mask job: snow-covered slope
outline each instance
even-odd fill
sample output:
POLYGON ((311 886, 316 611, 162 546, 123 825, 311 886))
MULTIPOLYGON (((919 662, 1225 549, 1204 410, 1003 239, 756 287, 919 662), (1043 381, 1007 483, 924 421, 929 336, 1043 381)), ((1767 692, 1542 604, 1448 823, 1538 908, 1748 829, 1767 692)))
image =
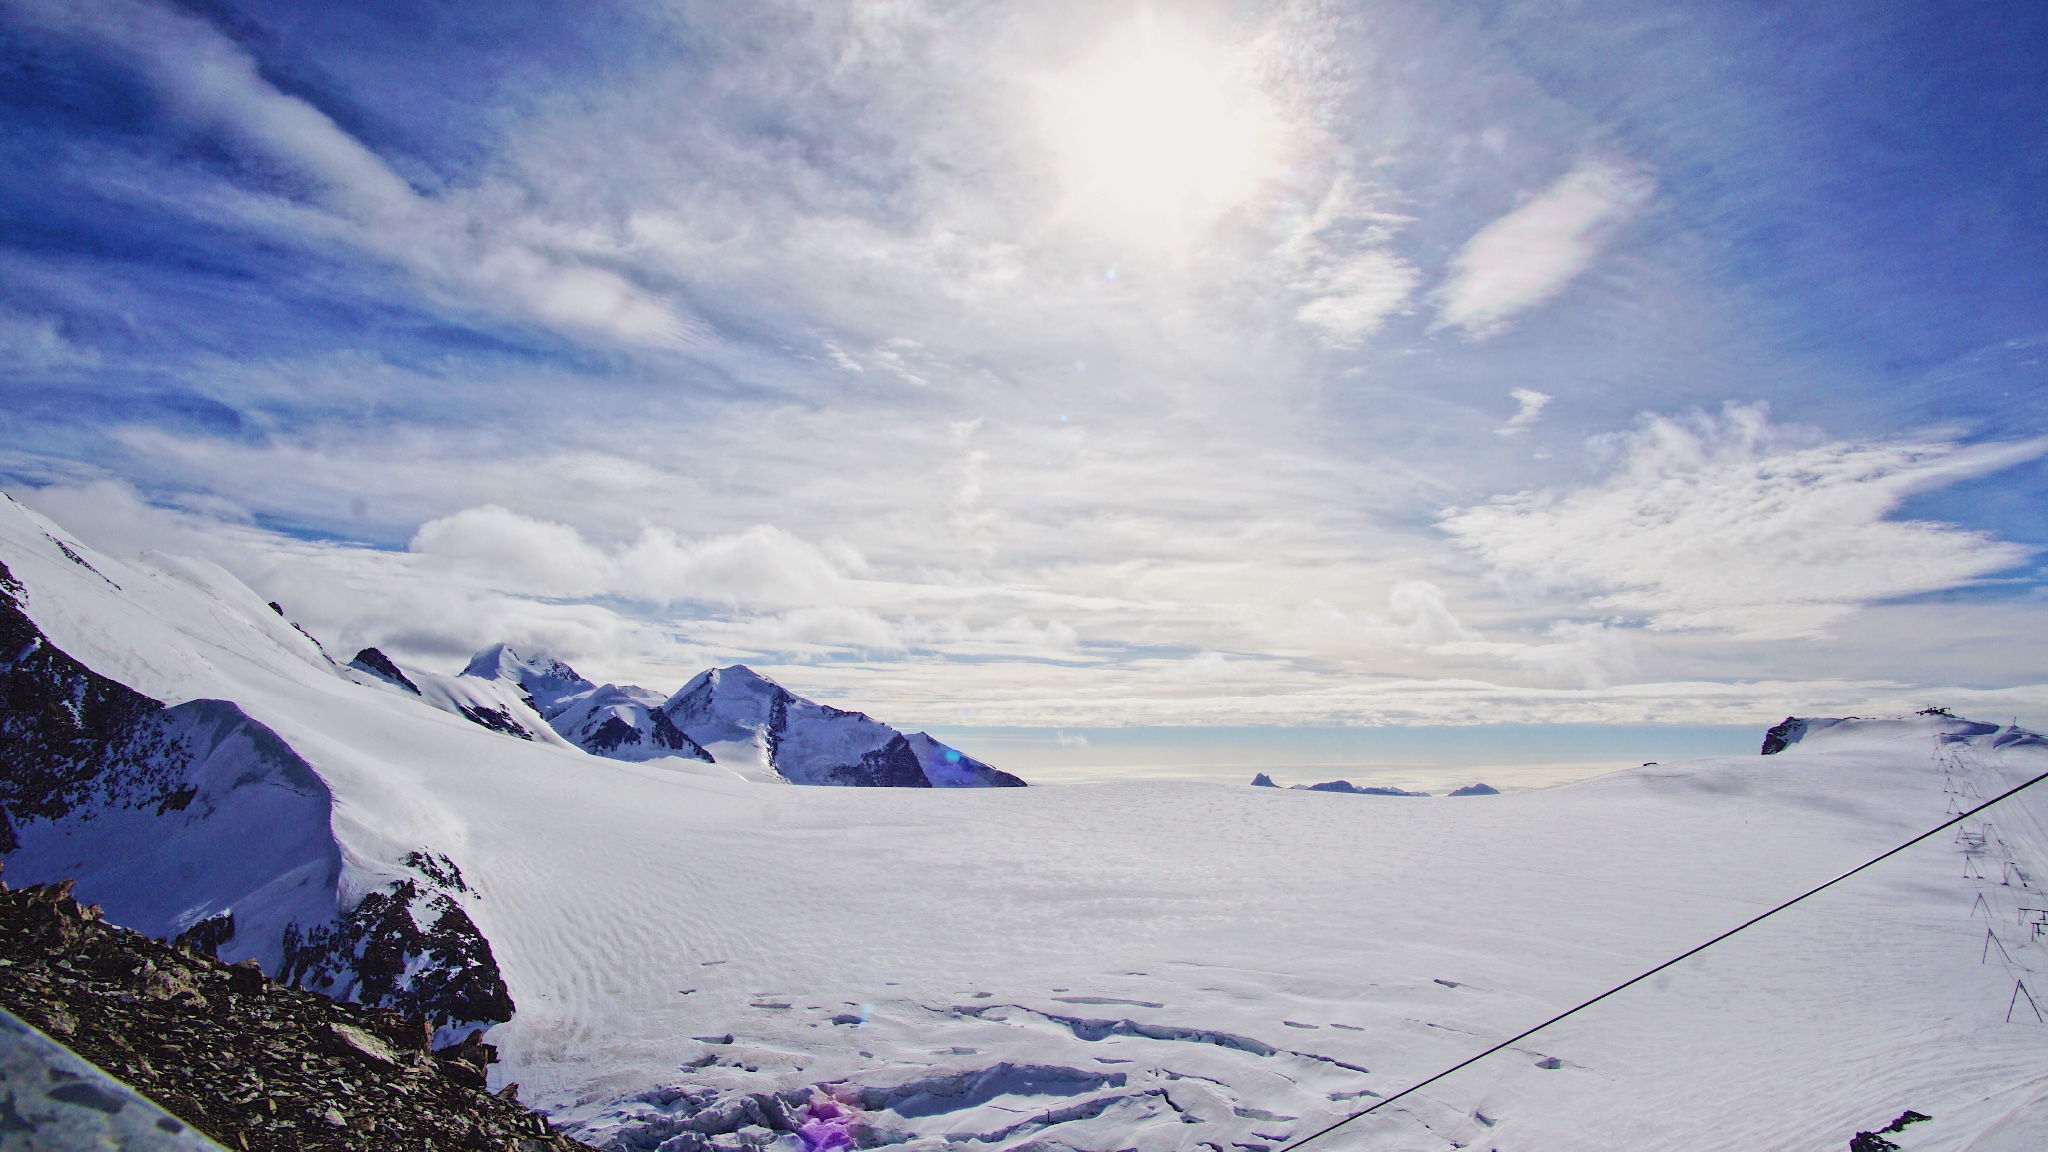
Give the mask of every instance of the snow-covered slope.
MULTIPOLYGON (((328 964, 398 924, 446 958, 434 985, 488 1006, 496 972, 518 1012, 489 1034, 508 1059, 495 1073, 590 1139, 681 1152, 767 1143, 795 1152, 791 1113, 819 1082, 835 1083, 879 1138, 959 1152, 1261 1152, 1465 1058, 2047 769, 2048 744, 2032 734, 1938 715, 1809 725, 1778 753, 1634 769, 1561 788, 1460 801, 1163 782, 963 790, 763 788, 496 734, 363 673, 339 671, 256 597, 212 567, 162 558, 121 565, 67 543, 94 571, 66 558, 33 516, 0 506, 0 558, 22 585, 21 607, 51 649, 149 699, 107 712, 120 732, 202 700, 225 701, 294 756, 259 754, 257 728, 192 707, 191 763, 267 764, 250 797, 312 814, 246 885, 320 859, 339 860, 336 880, 305 885, 331 918, 279 953, 292 972, 397 996, 328 964), (315 775, 329 798, 324 832, 314 790, 289 801, 295 763, 315 775)), ((2048 951, 2040 930, 2048 798, 2028 792, 1330 1138, 1327 1149, 1839 1149, 1911 1108, 1934 1118, 1887 1137, 1911 1152, 2021 1152, 2048 1131, 2048 1026, 2032 1013, 2048 951)), ((150 774, 106 779, 94 819, 136 820, 122 844, 171 844, 182 824, 227 776, 189 768, 176 789, 150 774)), ((792 732, 713 694, 703 718, 739 746, 792 732)), ((16 809, 8 878, 29 881, 30 843, 72 817, 16 809)), ((140 868, 104 858, 81 890, 148 894, 140 868)), ((225 900, 194 888, 133 912, 175 928, 174 899, 205 911, 225 900)), ((217 844, 150 867, 227 865, 217 844)), ((100 735, 43 723, 59 755, 100 735)), ((828 722, 817 747, 858 749, 828 722)))
POLYGON ((741 664, 702 672, 659 707, 661 713, 700 744, 716 749, 721 745, 751 750, 758 748, 776 774, 793 783, 877 787, 1017 787, 1025 782, 946 746, 923 733, 907 735, 864 714, 823 705, 801 698, 741 664))
POLYGON ((155 556, 132 566, 101 557, 10 500, 0 503, 0 685, 8 706, 0 716, 0 829, 9 880, 28 883, 76 876, 80 897, 104 905, 111 919, 159 935, 183 934, 231 959, 256 958, 269 970, 313 988, 430 1015, 447 1032, 508 1019, 513 1007, 486 938, 468 912, 480 898, 433 842, 455 840, 447 814, 436 812, 407 775, 435 755, 482 756, 511 741, 439 712, 413 694, 332 662, 312 639, 222 570, 202 562, 155 556), (397 755, 364 755, 364 744, 383 746, 397 755))

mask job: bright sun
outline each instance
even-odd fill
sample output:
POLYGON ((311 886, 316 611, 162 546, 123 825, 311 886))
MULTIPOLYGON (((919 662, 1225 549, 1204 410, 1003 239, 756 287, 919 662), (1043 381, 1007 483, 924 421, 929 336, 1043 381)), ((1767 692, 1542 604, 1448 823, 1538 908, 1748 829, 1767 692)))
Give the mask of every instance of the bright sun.
POLYGON ((1193 42, 1173 42, 1154 28, 1140 26, 1086 66, 1045 86, 1045 127, 1058 159, 1070 209, 1122 228, 1145 224, 1182 228, 1203 224, 1252 196, 1280 164, 1285 126, 1273 103, 1246 77, 1243 62, 1193 42))

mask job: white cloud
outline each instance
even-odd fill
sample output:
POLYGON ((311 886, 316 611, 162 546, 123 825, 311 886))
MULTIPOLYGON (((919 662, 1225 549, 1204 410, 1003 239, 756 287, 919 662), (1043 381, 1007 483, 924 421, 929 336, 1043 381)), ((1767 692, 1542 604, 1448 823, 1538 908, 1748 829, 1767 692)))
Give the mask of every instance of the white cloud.
POLYGON ((1297 317, 1317 331, 1326 345, 1339 348, 1356 347, 1379 328, 1387 317, 1401 310, 1420 276, 1409 264, 1387 251, 1364 251, 1332 266, 1321 268, 1302 282, 1319 294, 1299 307, 1297 317))
POLYGON ((1440 291, 1440 323, 1465 329, 1468 335, 1482 337, 1498 329, 1509 317, 1549 298, 1589 265, 1612 226, 1629 216, 1652 192, 1650 181, 1635 171, 1602 161, 1589 161, 1579 165, 1540 196, 1479 230, 1452 262, 1451 278, 1440 291))
POLYGON ((494 504, 469 509, 423 524, 411 541, 409 550, 499 588, 544 596, 577 597, 595 595, 614 583, 612 562, 571 526, 526 517, 494 504))
POLYGON ((1622 459, 1605 481, 1572 491, 1524 493, 1445 513, 1440 525, 1505 579, 1586 592, 1589 611, 1646 619, 1652 630, 1715 630, 1750 639, 1812 636, 1864 603, 1949 588, 2027 561, 2030 550, 1945 524, 1886 519, 1908 495, 2040 456, 2048 440, 1964 447, 1947 443, 1837 442, 1788 447, 1767 423, 1762 408, 1731 406, 1721 418, 1653 419, 1617 443, 1622 459))
POLYGON ((246 51, 202 20, 145 0, 27 0, 14 10, 44 29, 83 41, 122 58, 146 77, 178 118, 199 129, 218 133, 230 146, 314 183, 319 201, 346 222, 357 243, 442 285, 459 287, 469 300, 500 306, 520 315, 585 335, 597 334, 631 344, 664 347, 702 341, 702 324, 608 269, 566 258, 510 236, 519 222, 491 206, 424 198, 377 156, 310 103, 270 85, 246 51))
POLYGON ((1290 272, 1292 289, 1309 296, 1296 310, 1296 319, 1315 330, 1322 344, 1335 348, 1356 348, 1404 307, 1420 276, 1414 268, 1385 247, 1394 229, 1408 219, 1376 210, 1348 173, 1337 177, 1312 214, 1290 231, 1277 253, 1290 272))
POLYGON ((1554 399, 1551 395, 1530 389, 1516 388, 1509 393, 1518 403, 1518 411, 1503 425, 1495 430, 1496 435, 1513 436, 1526 434, 1529 427, 1539 419, 1543 410, 1554 399))

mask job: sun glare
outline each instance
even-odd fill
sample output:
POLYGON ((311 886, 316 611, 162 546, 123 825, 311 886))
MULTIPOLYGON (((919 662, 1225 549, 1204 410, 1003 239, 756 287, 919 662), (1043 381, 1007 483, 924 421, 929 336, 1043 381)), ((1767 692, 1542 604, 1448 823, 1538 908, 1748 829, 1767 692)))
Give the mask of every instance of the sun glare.
POLYGON ((1189 226, 1206 223, 1255 194, 1280 162, 1285 125, 1272 101, 1250 81, 1241 59, 1202 44, 1170 42, 1145 28, 1071 74, 1046 85, 1045 126, 1058 159, 1069 211, 1098 216, 1101 222, 1126 227, 1140 224, 1189 226))

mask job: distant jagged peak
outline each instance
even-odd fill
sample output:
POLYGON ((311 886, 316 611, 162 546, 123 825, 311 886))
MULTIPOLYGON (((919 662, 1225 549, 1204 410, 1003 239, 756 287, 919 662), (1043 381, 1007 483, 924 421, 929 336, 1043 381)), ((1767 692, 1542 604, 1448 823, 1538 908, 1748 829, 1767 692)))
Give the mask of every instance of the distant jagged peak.
POLYGON ((502 681, 517 686, 528 704, 543 717, 551 720, 581 697, 599 687, 564 662, 543 652, 523 653, 503 642, 478 651, 460 675, 490 681, 502 681))
POLYGON ((901 787, 1019 787, 1026 782, 945 745, 925 733, 905 734, 867 715, 805 699, 740 663, 699 673, 659 707, 659 712, 699 745, 715 749, 719 745, 759 743, 769 769, 794 784, 901 787))
POLYGON ((521 653, 508 644, 500 642, 484 648, 475 654, 460 674, 479 678, 509 680, 531 688, 529 681, 544 681, 571 684, 590 685, 588 681, 563 661, 541 652, 521 653))

